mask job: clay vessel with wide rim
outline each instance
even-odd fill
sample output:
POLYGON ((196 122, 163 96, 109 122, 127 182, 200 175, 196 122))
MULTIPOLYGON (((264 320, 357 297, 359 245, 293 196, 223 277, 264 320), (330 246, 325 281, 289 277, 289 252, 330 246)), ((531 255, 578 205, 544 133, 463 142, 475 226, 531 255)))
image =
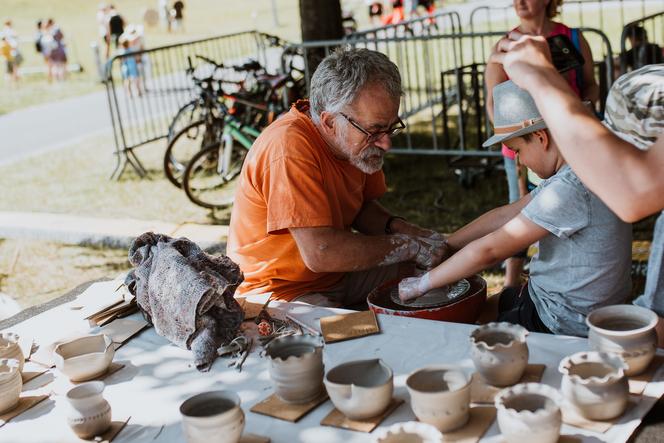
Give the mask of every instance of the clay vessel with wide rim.
POLYGON ((266 346, 266 354, 269 358, 269 373, 277 396, 285 402, 295 404, 306 403, 316 398, 321 392, 323 388, 323 382, 324 368, 322 356, 323 348, 322 338, 309 335, 292 335, 275 339, 266 346))
POLYGON ((419 369, 410 374, 405 382, 411 398, 411 406, 419 421, 433 425, 441 432, 447 432, 464 426, 469 419, 470 387, 471 379, 467 373, 456 366, 444 365, 434 365, 419 369))
POLYGON ((0 358, 11 359, 16 359, 19 364, 19 372, 23 371, 24 362, 25 358, 19 344, 19 337, 17 334, 10 332, 0 333, 0 358))
POLYGON ((495 406, 497 410, 498 425, 505 440, 509 443, 556 443, 559 437, 562 420, 560 406, 562 398, 557 390, 549 386, 537 383, 523 383, 501 390, 495 398, 495 406))
POLYGON ((237 443, 240 439, 245 426, 245 417, 240 405, 240 400, 237 394, 231 391, 220 390, 202 393, 191 397, 183 402, 180 407, 180 412, 182 416, 182 424, 186 443, 207 443, 212 441, 222 443, 237 443))
POLYGON ((103 391, 105 386, 102 381, 93 381, 84 383, 71 389, 66 393, 66 397, 69 402, 70 406, 69 412, 67 418, 68 423, 76 435, 84 439, 99 436, 108 430, 111 424, 112 414, 111 406, 103 397, 103 391))
POLYGON ((108 369, 112 361, 115 352, 111 338, 102 334, 94 335, 77 338, 72 340, 59 343, 55 348, 53 352, 53 359, 56 367, 72 381, 76 382, 90 380, 104 374, 108 369))
POLYGON ((327 392, 334 406, 347 417, 353 420, 361 420, 377 416, 385 410, 392 400, 393 386, 393 372, 381 359, 372 359, 370 360, 357 360, 338 365, 326 373, 324 381, 327 392))
POLYGON ((395 424, 379 432, 374 440, 374 443, 401 443, 405 442, 430 443, 444 443, 443 435, 433 426, 429 424, 412 421, 395 424))
POLYGON ((617 354, 594 352, 579 352, 563 359, 559 366, 559 370, 563 375, 561 386, 561 390, 564 397, 576 410, 582 416, 591 420, 606 420, 614 418, 622 414, 627 406, 629 391, 628 381, 624 374, 624 370, 627 366, 623 359, 617 354))
POLYGON ((586 321, 589 328, 588 338, 592 349, 601 352, 612 352, 619 353, 623 358, 628 366, 625 372, 626 376, 637 375, 645 371, 654 357, 657 345, 657 334, 655 328, 658 321, 657 314, 650 310, 639 306, 631 305, 613 305, 600 308, 593 311, 587 316, 586 321))
POLYGON ((478 372, 482 379, 490 385, 503 387, 513 385, 520 380, 528 363, 529 353, 526 339, 528 332, 523 326, 505 322, 493 322, 479 327, 470 334, 471 348, 471 357, 478 372))
POLYGON ((13 409, 17 406, 22 388, 23 383, 19 369, 20 365, 18 359, 8 359, 4 358, 0 360, 0 414, 7 412, 13 409))

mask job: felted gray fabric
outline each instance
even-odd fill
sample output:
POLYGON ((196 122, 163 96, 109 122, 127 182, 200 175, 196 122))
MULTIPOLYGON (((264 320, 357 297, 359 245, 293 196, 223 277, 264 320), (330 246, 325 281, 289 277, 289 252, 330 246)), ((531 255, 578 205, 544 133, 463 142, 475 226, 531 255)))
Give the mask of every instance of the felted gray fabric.
POLYGON ((137 303, 147 320, 153 324, 157 333, 179 346, 193 351, 196 368, 201 371, 208 371, 216 356, 218 347, 229 342, 236 336, 244 316, 243 311, 233 296, 236 289, 243 280, 239 266, 226 256, 211 256, 200 249, 196 244, 185 238, 174 239, 165 235, 148 232, 136 238, 129 249, 129 261, 135 267, 127 276, 126 283, 131 293, 136 296, 137 303))

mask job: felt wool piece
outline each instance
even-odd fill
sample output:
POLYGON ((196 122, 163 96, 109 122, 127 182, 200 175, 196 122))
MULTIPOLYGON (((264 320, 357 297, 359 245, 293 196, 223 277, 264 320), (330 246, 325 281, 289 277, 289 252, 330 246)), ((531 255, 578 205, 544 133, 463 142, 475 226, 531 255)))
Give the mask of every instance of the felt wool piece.
POLYGON ((129 261, 135 267, 127 276, 125 283, 136 299, 139 307, 146 319, 155 326, 156 332, 178 346, 192 351, 196 368, 201 371, 207 371, 217 356, 216 350, 222 345, 227 344, 236 336, 244 316, 242 309, 233 296, 236 289, 243 280, 243 276, 237 264, 225 256, 212 256, 201 250, 196 244, 185 238, 174 239, 165 235, 147 232, 134 239, 129 251, 129 261))

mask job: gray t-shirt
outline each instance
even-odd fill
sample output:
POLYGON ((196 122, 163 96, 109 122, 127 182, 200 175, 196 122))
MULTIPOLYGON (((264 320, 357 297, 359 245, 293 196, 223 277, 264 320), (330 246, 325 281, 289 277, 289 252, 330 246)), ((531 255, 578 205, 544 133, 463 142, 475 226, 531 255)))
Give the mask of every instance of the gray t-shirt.
POLYGON ((594 309, 603 306, 625 302, 631 291, 631 252, 632 226, 622 221, 592 193, 584 186, 569 166, 564 165, 555 175, 541 183, 531 194, 532 200, 522 211, 523 216, 552 233, 539 241, 539 251, 530 264, 529 292, 541 320, 553 333, 581 336, 587 336, 586 316, 594 309))
POLYGON ((664 211, 658 218, 655 226, 648 264, 645 292, 633 302, 635 304, 650 309, 656 312, 660 317, 664 317, 664 225, 664 211))

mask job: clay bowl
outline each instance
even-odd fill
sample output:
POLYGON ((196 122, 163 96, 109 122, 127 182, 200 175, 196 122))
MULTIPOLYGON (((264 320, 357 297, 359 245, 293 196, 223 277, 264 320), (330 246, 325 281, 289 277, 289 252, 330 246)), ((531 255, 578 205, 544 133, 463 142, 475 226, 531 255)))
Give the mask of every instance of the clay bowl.
POLYGON ((19 363, 19 372, 22 372, 24 363, 24 356, 22 351, 19 345, 19 337, 17 334, 9 332, 0 333, 0 358, 11 359, 16 359, 19 363))
POLYGON ((269 373, 277 396, 282 400, 288 403, 306 403, 316 398, 323 389, 323 383, 324 367, 322 357, 323 343, 321 338, 308 335, 292 335, 275 339, 266 346, 266 354, 269 358, 269 373))
POLYGON ((440 307, 420 308, 398 305, 391 300, 390 293, 398 284, 400 280, 394 280, 386 283, 373 290, 368 296, 367 302, 370 310, 378 314, 383 314, 418 318, 461 323, 474 323, 480 314, 486 299, 486 281, 477 275, 467 278, 470 288, 467 293, 456 301, 440 307))
POLYGON ((373 441, 376 443, 444 443, 443 435, 434 426, 424 423, 411 421, 407 422, 397 423, 378 433, 373 441))
POLYGON ((20 365, 18 359, 8 359, 2 358, 0 361, 0 414, 4 413, 13 409, 17 406, 23 383, 22 382, 21 374, 19 369, 20 365))
POLYGON ((361 420, 377 416, 385 410, 392 400, 393 386, 393 374, 391 369, 379 359, 361 360, 353 361, 336 366, 325 375, 324 383, 329 396, 335 407, 347 417, 353 420, 361 420))
POLYGON ((521 326, 505 322, 492 322, 477 328, 470 334, 471 348, 471 357, 478 372, 483 380, 491 385, 503 387, 513 385, 520 380, 528 363, 529 353, 526 338, 529 332, 521 326))
POLYGON ((589 352, 579 352, 563 359, 559 366, 559 370, 563 375, 561 386, 561 390, 565 398, 576 410, 580 415, 590 420, 609 420, 622 414, 626 408, 629 396, 629 388, 627 379, 624 374, 626 364, 620 355, 613 353, 589 352))
POLYGON ((205 443, 209 442, 230 443, 237 443, 240 439, 245 426, 245 417, 240 405, 240 398, 233 391, 212 391, 196 395, 183 402, 180 408, 186 443, 205 443))
POLYGON ((556 443, 559 437, 562 418, 560 407, 562 399, 558 391, 547 385, 536 383, 526 383, 503 389, 495 398, 495 406, 497 410, 497 417, 499 428, 505 440, 509 443, 535 442, 540 443, 556 443))
POLYGON ((467 423, 469 418, 470 388, 471 377, 458 367, 445 365, 437 365, 422 368, 411 373, 405 382, 411 398, 412 408, 419 421, 432 425, 443 433, 462 427, 467 423))
POLYGON ((55 348, 53 352, 53 359, 57 368, 68 377, 71 381, 76 382, 89 380, 99 376, 105 373, 112 362, 115 350, 112 345, 112 339, 104 334, 88 336, 83 337, 60 343, 55 348))
POLYGON ((657 314, 648 309, 632 305, 613 305, 600 308, 593 311, 587 316, 586 321, 589 328, 588 338, 592 349, 601 352, 614 352, 620 354, 626 362, 628 367, 625 371, 626 376, 637 375, 645 371, 654 357, 657 345, 657 334, 655 328, 658 321, 657 314))

